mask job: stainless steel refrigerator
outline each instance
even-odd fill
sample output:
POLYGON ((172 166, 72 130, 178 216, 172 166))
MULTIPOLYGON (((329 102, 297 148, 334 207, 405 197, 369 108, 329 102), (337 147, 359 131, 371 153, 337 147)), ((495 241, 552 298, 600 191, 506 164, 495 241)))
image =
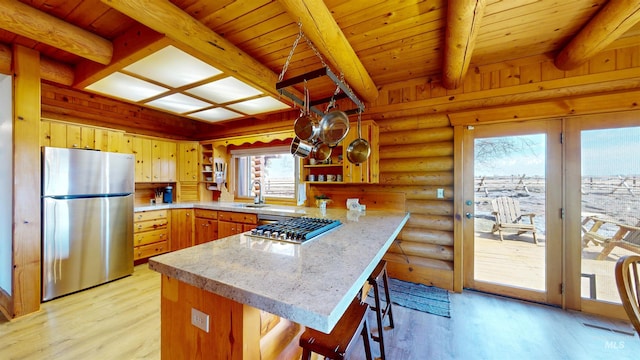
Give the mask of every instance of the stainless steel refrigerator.
POLYGON ((133 272, 133 241, 134 159, 133 155, 90 150, 44 147, 42 162, 42 300, 45 301, 129 275, 133 272))

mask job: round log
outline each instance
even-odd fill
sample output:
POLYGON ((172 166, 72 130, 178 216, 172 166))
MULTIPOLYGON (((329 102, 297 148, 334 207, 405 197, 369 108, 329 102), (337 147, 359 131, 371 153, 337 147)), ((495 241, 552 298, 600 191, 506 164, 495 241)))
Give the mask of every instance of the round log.
POLYGON ((423 144, 392 145, 388 146, 380 146, 380 159, 394 159, 412 157, 410 158, 428 157, 453 156, 453 143, 450 141, 441 142, 431 143, 427 145, 423 144))
POLYGON ((389 262, 401 264, 409 264, 413 266, 431 268, 450 271, 453 271, 453 264, 451 261, 432 259, 410 256, 405 257, 399 254, 387 253, 384 257, 385 260, 389 262))
POLYGON ((401 192, 405 193, 405 199, 421 200, 434 200, 438 199, 437 194, 437 189, 444 189, 444 200, 453 200, 453 187, 449 186, 430 186, 396 185, 398 186, 390 185, 369 185, 366 190, 370 191, 389 192, 401 192))
POLYGON ((426 230, 423 229, 436 230, 440 230, 449 232, 453 231, 454 222, 453 217, 449 216, 432 215, 416 214, 412 214, 405 227, 406 228, 412 227, 417 228, 422 228, 421 232, 426 230))
POLYGON ((453 157, 449 156, 444 156, 442 157, 400 159, 381 159, 379 164, 381 173, 390 172, 398 172, 421 171, 429 172, 453 170, 453 157))
POLYGON ((391 173, 389 172, 380 174, 380 184, 391 185, 453 185, 453 181, 454 179, 452 171, 416 172, 411 171, 407 172, 397 172, 391 173))
POLYGON ((399 144, 421 144, 445 141, 453 141, 453 130, 452 126, 447 128, 421 129, 392 132, 380 132, 380 137, 379 142, 380 146, 399 144))
POLYGON ((453 238, 453 232, 449 231, 434 230, 422 228, 412 227, 406 227, 402 230, 402 234, 401 236, 403 241, 408 241, 428 245, 438 245, 453 246, 454 239, 453 238))
POLYGON ((438 245, 418 243, 404 240, 401 243, 395 242, 393 246, 389 248, 389 252, 408 256, 412 256, 433 259, 446 260, 450 261, 453 260, 453 247, 451 246, 438 245))
POLYGON ((429 128, 450 127, 449 117, 445 114, 421 115, 418 115, 400 118, 382 119, 376 120, 381 133, 403 131, 403 130, 424 129, 429 128))
POLYGON ((415 213, 417 214, 434 215, 453 216, 453 202, 444 200, 407 200, 406 205, 407 211, 413 214, 415 213))

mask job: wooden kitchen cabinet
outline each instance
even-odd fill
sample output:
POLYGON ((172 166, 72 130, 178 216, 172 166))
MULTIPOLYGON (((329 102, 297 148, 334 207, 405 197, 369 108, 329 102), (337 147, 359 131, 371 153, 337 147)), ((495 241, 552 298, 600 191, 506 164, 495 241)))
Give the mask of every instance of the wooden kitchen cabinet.
POLYGON ((125 139, 129 152, 135 155, 135 162, 134 166, 135 182, 151 182, 152 180, 151 174, 152 170, 151 163, 152 165, 151 139, 130 135, 126 135, 125 139))
POLYGON ((40 146, 47 146, 69 148, 76 148, 93 149, 112 152, 125 152, 124 139, 124 132, 122 131, 86 126, 82 126, 54 121, 42 120, 40 128, 40 146))
POLYGON ((177 177, 176 172, 177 150, 177 146, 175 142, 149 138, 132 135, 126 135, 125 138, 129 151, 135 155, 135 182, 176 182, 177 177))
POLYGON ((199 142, 178 142, 177 147, 178 159, 179 181, 184 182, 197 182, 199 174, 199 142))
POLYGON ((154 139, 151 141, 152 145, 152 182, 175 182, 177 178, 176 169, 176 157, 177 147, 175 142, 154 139))
POLYGON ((379 183, 379 129, 377 124, 373 120, 362 121, 361 131, 362 137, 369 142, 371 149, 371 154, 366 162, 358 165, 350 163, 347 159, 347 150, 351 142, 358 138, 357 123, 350 123, 350 128, 349 132, 343 141, 337 146, 332 149, 332 153, 330 157, 330 163, 315 164, 311 165, 308 158, 302 160, 301 181, 311 184, 339 184, 362 183, 379 183), (342 176, 342 181, 335 181, 331 182, 327 181, 327 175, 342 176), (309 181, 309 175, 315 176, 315 181, 309 181), (324 175, 324 181, 319 180, 320 175, 324 175))
POLYGON ((194 240, 195 245, 219 239, 218 230, 218 221, 217 219, 218 215, 218 211, 199 209, 194 209, 195 218, 194 225, 194 231, 195 233, 194 240))
POLYGON ((171 209, 171 226, 170 249, 172 251, 183 249, 194 245, 193 229, 194 227, 194 209, 171 209))
POLYGON ((168 210, 155 210, 134 213, 134 260, 139 260, 167 252, 170 250, 169 236, 170 232, 168 210))
POLYGON ((223 238, 229 236, 238 234, 252 229, 257 226, 257 215, 255 214, 242 213, 219 211, 218 214, 218 234, 219 238, 223 238))

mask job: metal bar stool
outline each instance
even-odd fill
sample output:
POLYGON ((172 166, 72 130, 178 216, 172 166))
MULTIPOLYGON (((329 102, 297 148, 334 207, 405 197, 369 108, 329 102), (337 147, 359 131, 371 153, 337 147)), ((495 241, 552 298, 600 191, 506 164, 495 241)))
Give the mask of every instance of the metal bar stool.
POLYGON ((338 360, 345 359, 351 351, 353 346, 357 342, 358 334, 362 335, 366 359, 372 360, 372 355, 370 345, 370 330, 366 319, 369 306, 356 298, 350 305, 331 332, 326 334, 313 329, 307 328, 300 338, 299 344, 303 349, 302 360, 310 360, 312 351, 313 352, 331 359, 338 360))
POLYGON ((386 268, 386 261, 382 259, 369 277, 367 282, 374 288, 374 295, 375 305, 371 306, 371 309, 375 311, 377 320, 378 330, 378 336, 371 335, 373 340, 379 342, 380 346, 381 359, 385 360, 385 352, 383 334, 384 327, 383 323, 385 318, 388 314, 389 318, 390 328, 394 328, 394 325, 391 301, 388 282, 388 278, 386 268), (380 299, 380 291, 379 286, 382 280, 384 287, 386 305, 382 306, 380 299))

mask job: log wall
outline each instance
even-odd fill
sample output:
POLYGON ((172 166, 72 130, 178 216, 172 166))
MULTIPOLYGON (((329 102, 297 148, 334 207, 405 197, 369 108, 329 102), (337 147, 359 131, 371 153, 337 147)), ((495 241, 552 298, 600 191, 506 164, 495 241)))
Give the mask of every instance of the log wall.
POLYGON ((463 244, 461 239, 454 239, 454 196, 453 152, 454 146, 453 125, 461 125, 567 116, 638 109, 640 102, 640 44, 622 44, 603 52, 579 68, 571 71, 558 70, 553 64, 553 56, 545 55, 471 68, 462 87, 454 90, 446 90, 438 79, 417 79, 411 82, 394 84, 382 87, 378 100, 367 108, 366 116, 377 120, 380 128, 380 184, 367 186, 365 191, 400 191, 406 194, 406 210, 411 213, 411 218, 385 257, 389 264, 390 276, 457 290, 460 284, 454 286, 454 279, 460 279, 462 274, 453 274, 465 270, 455 262, 462 262, 460 249, 455 249, 454 244, 463 244), (444 189, 445 199, 436 199, 437 188, 444 189))

